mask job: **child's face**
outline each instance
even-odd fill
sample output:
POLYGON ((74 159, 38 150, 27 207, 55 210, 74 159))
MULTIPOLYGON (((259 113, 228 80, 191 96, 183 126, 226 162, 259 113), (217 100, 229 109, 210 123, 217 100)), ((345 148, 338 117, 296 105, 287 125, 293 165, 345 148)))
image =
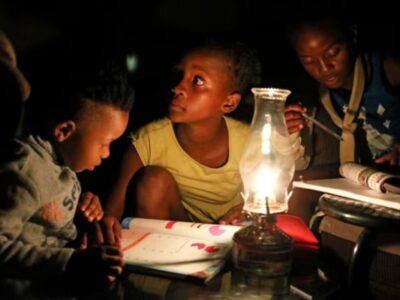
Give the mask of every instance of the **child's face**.
POLYGON ((298 31, 292 39, 295 50, 299 58, 301 63, 307 72, 316 80, 327 87, 333 89, 341 87, 351 87, 352 75, 354 64, 353 58, 348 44, 334 29, 324 28, 316 28, 306 27, 298 31))
POLYGON ((56 134, 56 138, 57 142, 56 146, 59 154, 66 165, 76 172, 80 172, 86 170, 92 170, 101 164, 102 160, 108 157, 110 153, 110 143, 122 135, 127 126, 129 118, 129 112, 119 110, 109 105, 100 105, 92 104, 86 106, 78 116, 76 121, 67 121, 72 123, 66 124, 65 132, 69 132, 68 136, 60 132, 61 138, 56 134))
POLYGON ((176 68, 180 76, 180 80, 173 90, 174 94, 172 101, 169 108, 169 117, 172 122, 183 123, 196 122, 216 117, 220 118, 226 112, 225 109, 234 94, 232 90, 231 75, 227 58, 222 54, 217 53, 204 50, 201 50, 187 54, 176 68))

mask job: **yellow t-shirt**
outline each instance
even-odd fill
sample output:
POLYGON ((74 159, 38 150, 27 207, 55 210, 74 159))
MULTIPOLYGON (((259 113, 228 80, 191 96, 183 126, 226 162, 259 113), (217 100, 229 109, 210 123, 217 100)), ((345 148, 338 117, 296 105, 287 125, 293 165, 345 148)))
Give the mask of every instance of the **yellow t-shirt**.
POLYGON ((217 221, 226 214, 229 209, 239 204, 243 201, 240 193, 243 190, 241 178, 239 172, 239 162, 249 127, 247 124, 225 116, 229 138, 229 158, 225 165, 217 168, 212 168, 201 164, 188 155, 181 147, 175 135, 171 121, 166 118, 153 122, 143 127, 132 135, 132 142, 136 149, 144 166, 155 165, 166 168, 173 176, 179 188, 182 203, 191 219, 197 222, 212 223, 217 221))

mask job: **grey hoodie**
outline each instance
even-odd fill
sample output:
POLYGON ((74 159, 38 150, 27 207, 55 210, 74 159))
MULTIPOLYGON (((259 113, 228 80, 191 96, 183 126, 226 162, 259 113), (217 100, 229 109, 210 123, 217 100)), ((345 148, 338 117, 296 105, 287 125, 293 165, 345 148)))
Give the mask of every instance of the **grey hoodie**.
POLYGON ((65 271, 66 265, 74 250, 70 248, 65 248, 66 244, 76 238, 76 228, 73 221, 81 190, 76 174, 71 169, 59 162, 51 143, 36 136, 29 136, 26 140, 18 142, 18 150, 10 160, 0 166, 0 278, 31 279, 42 279, 58 277, 65 271))

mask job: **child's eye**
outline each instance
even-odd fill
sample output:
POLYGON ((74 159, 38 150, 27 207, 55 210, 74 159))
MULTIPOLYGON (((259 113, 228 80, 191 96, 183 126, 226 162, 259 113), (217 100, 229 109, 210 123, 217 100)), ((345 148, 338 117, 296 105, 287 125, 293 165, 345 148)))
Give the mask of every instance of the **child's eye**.
POLYGON ((314 60, 311 58, 304 58, 301 60, 303 65, 310 65, 314 63, 314 60))
POLYGON ((195 76, 193 79, 193 83, 196 85, 200 86, 204 85, 204 80, 199 76, 195 76))
POLYGON ((341 50, 340 47, 334 47, 330 49, 329 50, 327 54, 328 57, 334 57, 339 54, 340 50, 341 50))

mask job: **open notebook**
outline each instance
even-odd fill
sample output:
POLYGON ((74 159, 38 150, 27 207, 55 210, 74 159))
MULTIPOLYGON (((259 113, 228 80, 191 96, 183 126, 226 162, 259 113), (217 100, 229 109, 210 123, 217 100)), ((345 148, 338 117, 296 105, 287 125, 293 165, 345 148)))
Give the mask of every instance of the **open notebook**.
POLYGON ((209 280, 220 271, 229 255, 232 247, 232 238, 235 232, 242 228, 239 226, 195 223, 148 219, 134 218, 128 218, 123 220, 122 246, 124 254, 125 266, 128 268, 168 276, 184 278, 194 278, 199 279, 205 282, 209 280))
MULTIPOLYGON (((210 224, 136 218, 125 218, 122 223, 123 228, 122 243, 126 268, 169 277, 180 278, 191 278, 206 282, 215 276, 222 268, 228 258, 229 260, 233 242, 232 238, 235 233, 242 228, 241 226, 210 224)), ((319 248, 317 240, 304 222, 296 216, 283 214, 277 216, 277 226, 294 239, 294 249, 315 251, 319 248)))

